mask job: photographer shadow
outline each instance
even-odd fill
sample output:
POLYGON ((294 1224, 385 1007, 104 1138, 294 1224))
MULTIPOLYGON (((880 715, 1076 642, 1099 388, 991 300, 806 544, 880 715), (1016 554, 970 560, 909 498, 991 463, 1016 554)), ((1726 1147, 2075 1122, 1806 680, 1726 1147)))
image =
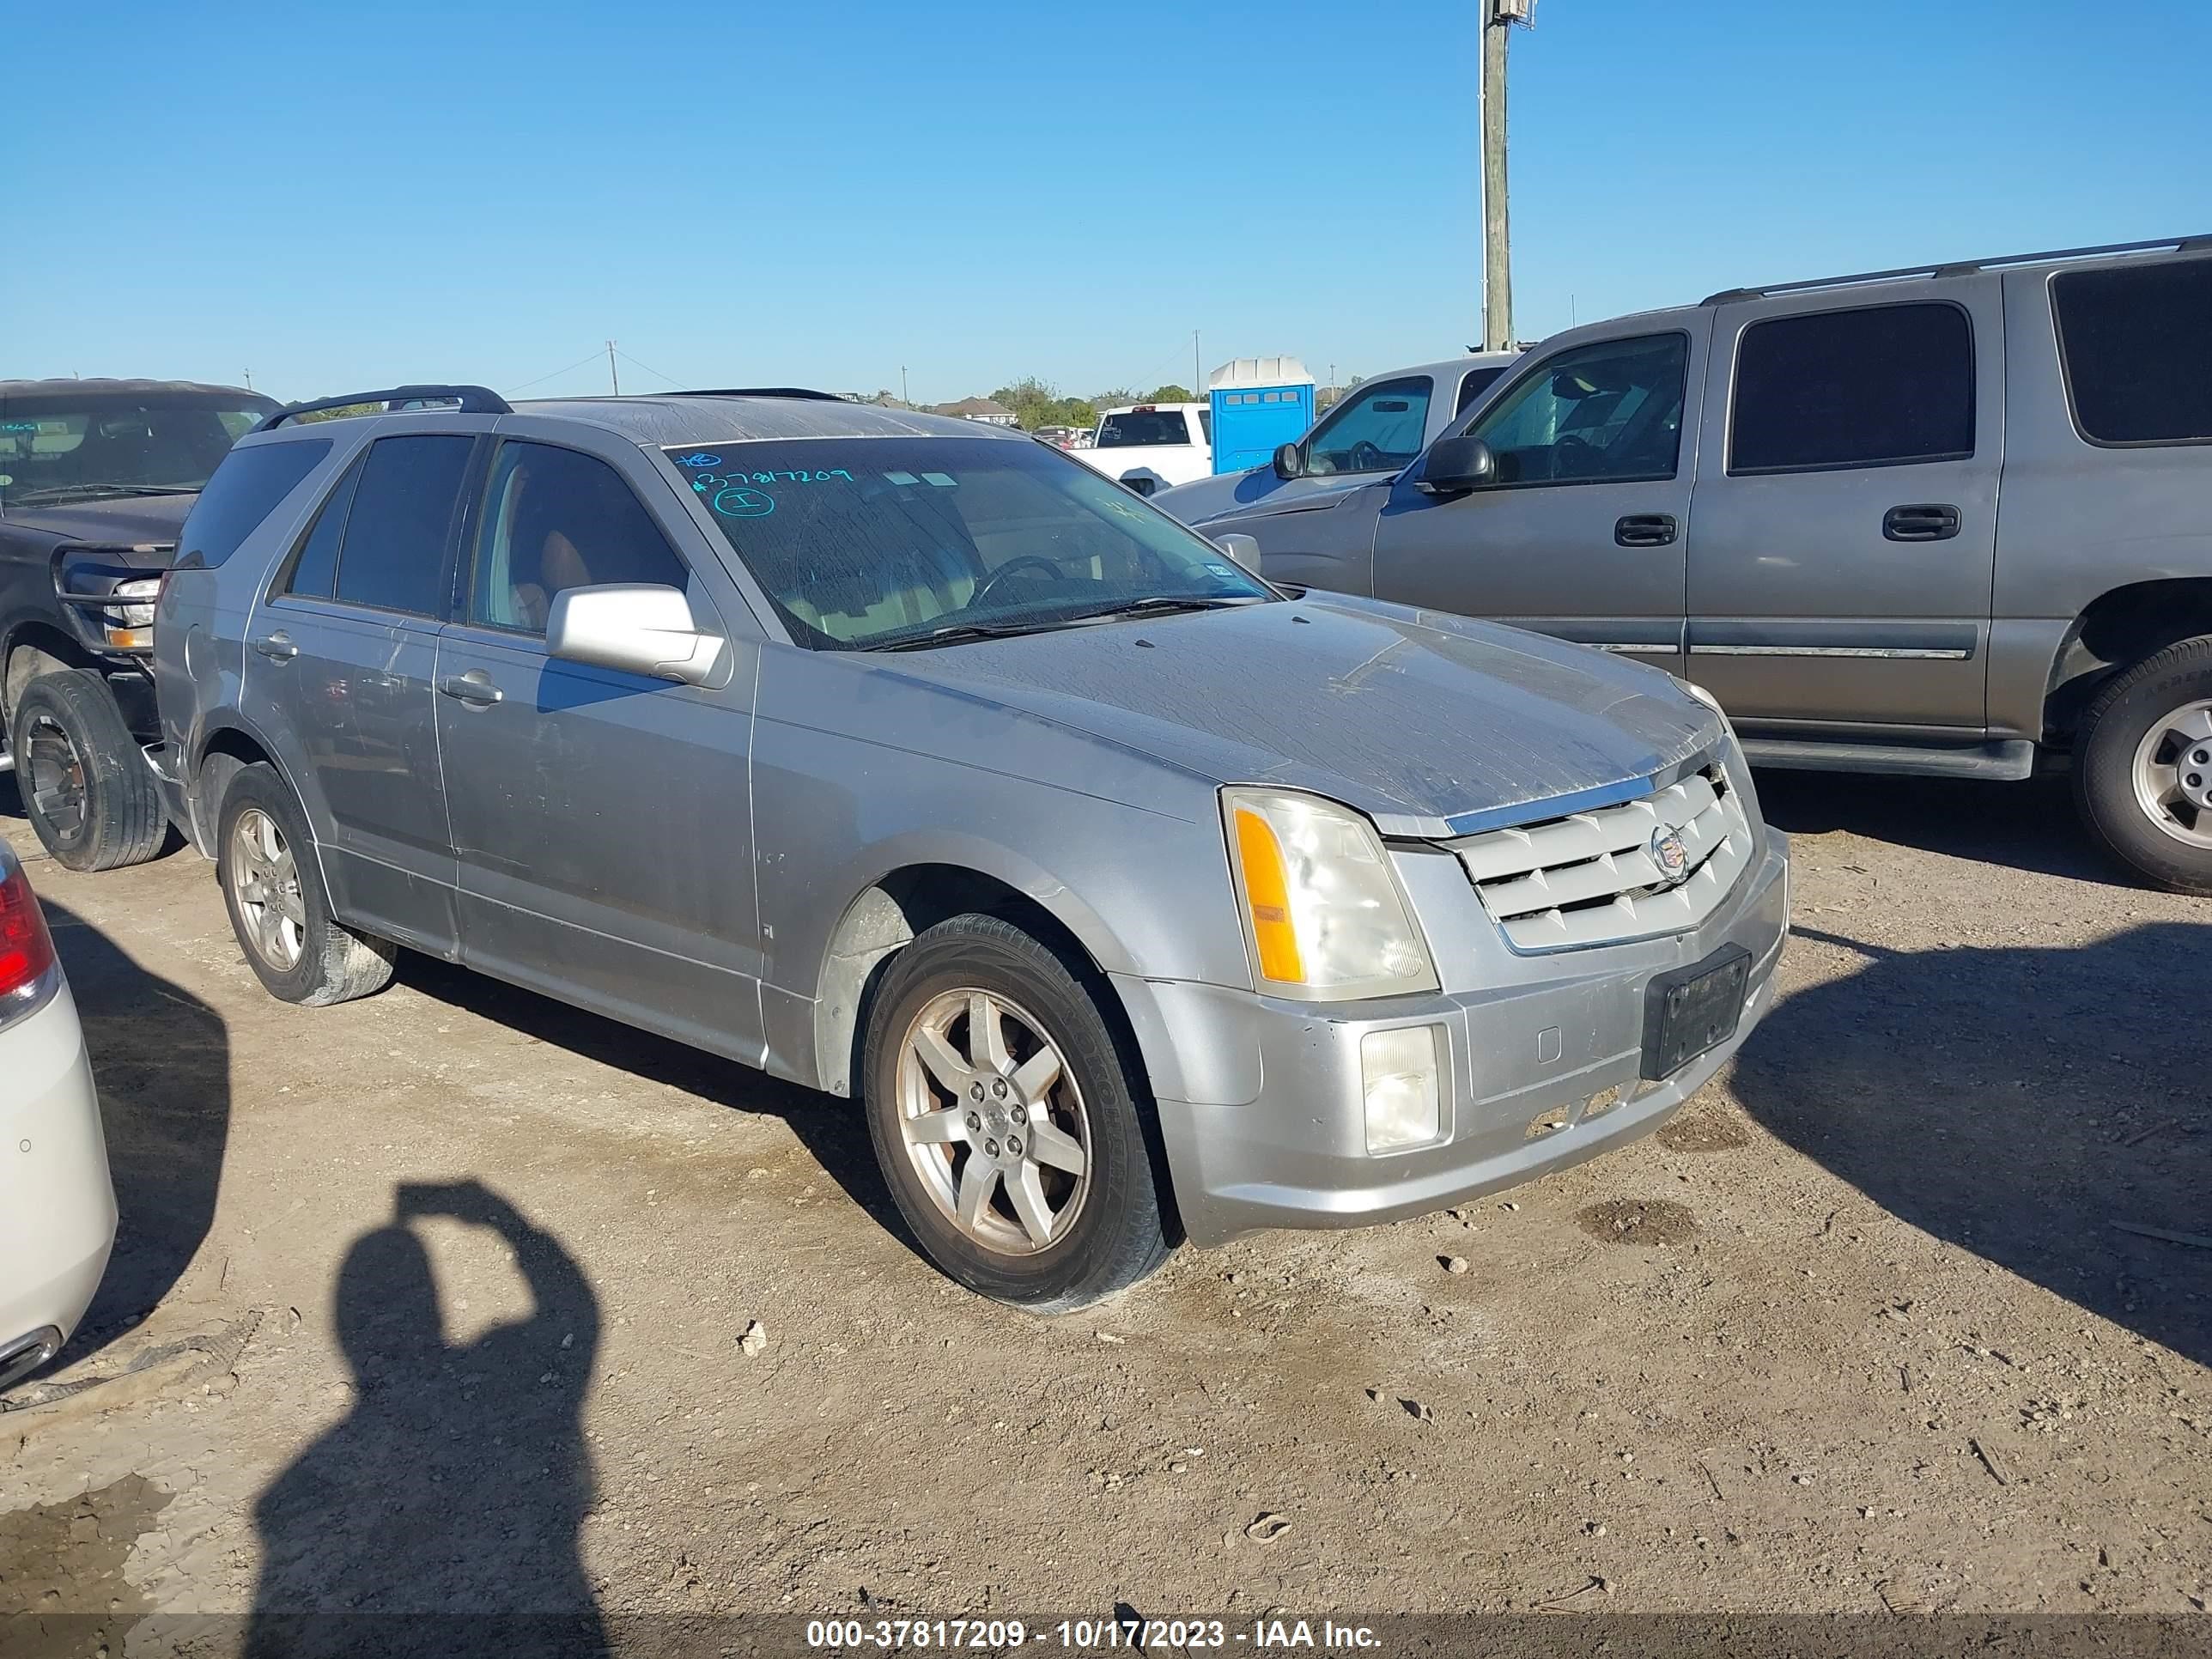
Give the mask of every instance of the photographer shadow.
POLYGON ((580 1267, 559 1242, 479 1182, 400 1186, 392 1220, 356 1238, 339 1270, 333 1319, 355 1380, 352 1408, 267 1487, 254 1507, 264 1559, 245 1650, 250 1659, 357 1652, 444 1654, 497 1644, 563 1658, 605 1652, 606 1634, 580 1557, 579 1529, 593 1498, 593 1475, 580 1425, 601 1330, 599 1304, 580 1267), (488 1229, 508 1244, 533 1302, 532 1313, 462 1344, 446 1340, 434 1263, 412 1221, 440 1215, 488 1229))

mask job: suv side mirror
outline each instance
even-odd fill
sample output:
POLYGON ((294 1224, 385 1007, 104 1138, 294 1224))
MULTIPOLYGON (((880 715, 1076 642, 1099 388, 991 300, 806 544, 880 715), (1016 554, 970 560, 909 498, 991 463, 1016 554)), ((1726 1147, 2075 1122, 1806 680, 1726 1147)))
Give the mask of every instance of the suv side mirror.
POLYGON ((1305 474, 1305 459, 1302 447, 1297 443, 1285 443, 1276 448, 1272 459, 1272 470, 1278 478, 1285 482, 1294 480, 1305 474))
POLYGON ((1470 436, 1443 438, 1431 446, 1414 486, 1431 495, 1459 495, 1483 488, 1495 482, 1496 465, 1494 455, 1485 441, 1470 436))
POLYGON ((700 630, 684 594, 674 587, 652 584, 609 584, 564 589, 553 599, 548 619, 547 644, 551 657, 695 685, 707 682, 721 664, 726 642, 719 635, 700 630))
POLYGON ((1256 576, 1261 574, 1262 564, 1261 549, 1255 538, 1243 532, 1227 532, 1212 537, 1213 543, 1237 565, 1249 574, 1256 576))

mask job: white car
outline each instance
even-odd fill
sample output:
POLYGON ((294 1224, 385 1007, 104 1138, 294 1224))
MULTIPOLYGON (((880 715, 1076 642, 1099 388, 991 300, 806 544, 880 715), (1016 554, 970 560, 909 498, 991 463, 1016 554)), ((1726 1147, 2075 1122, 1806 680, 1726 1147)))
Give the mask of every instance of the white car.
POLYGON ((13 850, 0 842, 0 1390, 40 1370, 58 1352, 89 1304, 105 1271, 114 1239, 117 1213, 94 1084, 76 1007, 35 896, 13 850))
POLYGON ((1210 403, 1140 404, 1107 410, 1101 415, 1089 448, 1072 451, 1086 465, 1146 495, 1212 476, 1212 464, 1210 403))

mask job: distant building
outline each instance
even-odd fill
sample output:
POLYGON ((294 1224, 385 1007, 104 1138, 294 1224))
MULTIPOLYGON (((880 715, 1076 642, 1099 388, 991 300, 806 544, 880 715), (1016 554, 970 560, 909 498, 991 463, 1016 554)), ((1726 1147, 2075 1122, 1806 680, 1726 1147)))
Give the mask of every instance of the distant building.
POLYGON ((972 397, 954 402, 933 406, 929 412, 996 425, 1011 427, 1018 424, 1018 418, 1014 411, 988 398, 972 397))

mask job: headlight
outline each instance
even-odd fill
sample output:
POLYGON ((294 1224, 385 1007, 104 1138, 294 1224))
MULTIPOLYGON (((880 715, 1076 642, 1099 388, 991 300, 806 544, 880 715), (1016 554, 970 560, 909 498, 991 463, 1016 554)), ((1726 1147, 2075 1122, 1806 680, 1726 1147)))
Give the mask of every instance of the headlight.
POLYGON ((1719 718, 1723 732, 1732 739, 1735 735, 1733 724, 1717 697, 1707 689, 1694 682, 1680 677, 1674 677, 1677 684, 1685 692, 1712 710, 1719 718))
POLYGON ((1241 787, 1224 791, 1223 807, 1230 852, 1261 989, 1270 994, 1302 1000, 1346 1000, 1435 990, 1439 985, 1427 947, 1406 905, 1380 836, 1365 817, 1319 797, 1286 791, 1241 787))
POLYGON ((143 599, 147 602, 119 605, 109 610, 105 630, 109 645, 122 649, 149 649, 161 580, 157 577, 137 579, 118 584, 112 593, 118 599, 143 599))
POLYGON ((1675 680, 1679 687, 1687 694, 1722 715, 1724 721, 1727 717, 1722 705, 1710 690, 1695 682, 1676 676, 1675 680))

